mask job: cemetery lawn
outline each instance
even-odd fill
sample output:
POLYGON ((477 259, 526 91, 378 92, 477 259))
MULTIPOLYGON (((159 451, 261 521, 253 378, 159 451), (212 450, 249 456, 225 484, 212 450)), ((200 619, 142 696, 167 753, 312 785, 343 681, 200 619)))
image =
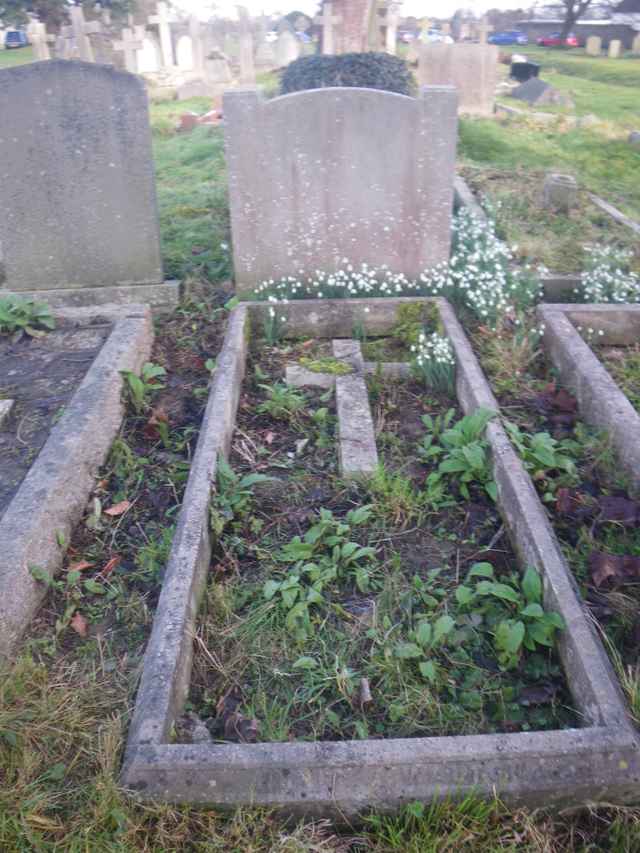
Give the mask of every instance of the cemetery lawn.
POLYGON ((594 351, 625 395, 640 414, 640 346, 636 345, 632 347, 601 347, 593 346, 594 351))
POLYGON ((35 57, 31 46, 22 48, 7 50, 0 50, 0 68, 13 67, 35 61, 35 57))
POLYGON ((548 72, 559 72, 560 74, 600 83, 637 88, 640 84, 640 57, 629 55, 619 60, 609 60, 606 56, 598 57, 588 56, 582 48, 578 49, 560 50, 539 47, 535 45, 527 45, 522 51, 532 60, 541 64, 540 78, 547 80, 548 72))

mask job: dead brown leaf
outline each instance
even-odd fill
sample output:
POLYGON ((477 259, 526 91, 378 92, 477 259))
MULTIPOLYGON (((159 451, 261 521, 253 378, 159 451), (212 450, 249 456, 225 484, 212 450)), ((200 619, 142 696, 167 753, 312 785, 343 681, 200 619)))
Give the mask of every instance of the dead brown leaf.
POLYGON ((81 613, 77 612, 72 616, 69 624, 72 629, 82 637, 86 637, 88 630, 88 623, 85 617, 81 613))
POLYGON ((107 509, 103 510, 103 514, 112 517, 116 517, 121 515, 125 513, 131 506, 131 502, 127 500, 123 500, 107 509))
POLYGON ((254 718, 248 718, 237 710, 242 701, 242 695, 239 687, 234 687, 220 698, 216 706, 216 712, 217 716, 224 726, 224 734, 227 739, 242 742, 256 742, 259 731, 259 722, 254 718))
POLYGON ((599 520, 603 522, 616 522, 626 526, 636 526, 640 519, 640 503, 634 501, 622 496, 604 496, 599 498, 600 516, 599 520))
POLYGON ((85 560, 69 564, 68 569, 69 572, 81 572, 89 568, 92 568, 94 564, 85 560))
POLYGON ((122 558, 118 555, 114 555, 116 556, 111 557, 102 569, 99 574, 102 578, 106 579, 120 563, 122 558))
POLYGON ((640 580, 640 557, 629 555, 616 555, 598 551, 593 551, 588 559, 593 583, 598 588, 606 584, 617 585, 640 580))

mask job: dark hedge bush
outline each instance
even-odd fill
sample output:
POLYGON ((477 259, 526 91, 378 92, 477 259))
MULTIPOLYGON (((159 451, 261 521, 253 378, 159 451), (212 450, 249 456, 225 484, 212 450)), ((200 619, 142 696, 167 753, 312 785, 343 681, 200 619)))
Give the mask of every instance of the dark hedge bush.
POLYGON ((280 93, 285 94, 305 90, 328 87, 361 87, 379 89, 411 96, 415 95, 416 85, 412 74, 404 60, 386 53, 368 52, 337 55, 320 55, 301 57, 287 66, 281 76, 280 93))

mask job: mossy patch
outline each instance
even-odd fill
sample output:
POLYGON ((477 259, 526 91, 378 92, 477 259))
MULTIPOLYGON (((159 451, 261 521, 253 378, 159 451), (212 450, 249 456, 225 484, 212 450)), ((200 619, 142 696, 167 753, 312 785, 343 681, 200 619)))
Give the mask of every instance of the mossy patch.
POLYGON ((302 357, 298 362, 310 372, 334 375, 345 375, 353 372, 351 366, 336 358, 332 357, 322 357, 318 358, 302 357))

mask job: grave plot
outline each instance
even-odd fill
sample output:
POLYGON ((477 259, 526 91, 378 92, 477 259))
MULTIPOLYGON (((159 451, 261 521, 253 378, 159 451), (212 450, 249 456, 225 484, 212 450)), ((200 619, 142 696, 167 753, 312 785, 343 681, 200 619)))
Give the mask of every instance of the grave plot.
MULTIPOLYGON (((84 509, 98 466, 103 462, 122 419, 121 393, 122 381, 121 371, 138 371, 148 355, 152 335, 149 309, 134 305, 118 315, 89 310, 69 311, 56 316, 58 327, 33 340, 3 337, 0 346, 2 396, 12 403, 0 426, 0 539, 4 545, 0 559, 0 654, 7 655, 26 627, 46 592, 49 581, 58 571, 74 525, 84 509)), ((45 328, 53 321, 47 314, 45 328)))
POLYGON ((144 798, 234 806, 246 803, 275 805, 289 812, 353 815, 372 806, 390 810, 409 800, 496 790, 509 801, 532 804, 629 799, 637 782, 634 735, 606 656, 587 621, 534 488, 495 416, 497 406, 452 310, 444 300, 353 299, 346 302, 299 301, 286 305, 282 333, 304 342, 266 348, 254 340, 270 317, 268 304, 239 305, 231 314, 166 572, 133 717, 123 771, 123 783, 144 798), (354 327, 373 337, 397 331, 406 303, 417 305, 449 340, 457 365, 456 387, 427 393, 396 364, 367 366, 352 335, 354 327), (347 469, 345 448, 354 438, 349 419, 355 410, 361 424, 359 472, 347 469), (465 479, 451 458, 456 447, 476 466, 476 476, 465 479), (372 418, 340 402, 347 387, 349 403, 366 391, 372 418), (528 652, 522 653, 524 624, 541 620, 528 652), (304 346, 305 339, 332 341, 331 346, 304 346), (378 437, 373 447, 366 436, 375 423, 378 437), (206 586, 205 607, 199 619, 198 606, 206 586))
POLYGON ((640 558, 637 493, 638 473, 637 452, 640 422, 634 410, 572 324, 603 333, 601 340, 622 342, 636 336, 637 306, 545 305, 537 310, 542 327, 522 331, 518 345, 512 337, 479 330, 473 335, 476 348, 497 395, 507 431, 531 475, 587 608, 596 622, 628 700, 633 718, 639 719, 637 679, 638 585, 640 558), (544 351, 538 346, 544 340, 544 351))

